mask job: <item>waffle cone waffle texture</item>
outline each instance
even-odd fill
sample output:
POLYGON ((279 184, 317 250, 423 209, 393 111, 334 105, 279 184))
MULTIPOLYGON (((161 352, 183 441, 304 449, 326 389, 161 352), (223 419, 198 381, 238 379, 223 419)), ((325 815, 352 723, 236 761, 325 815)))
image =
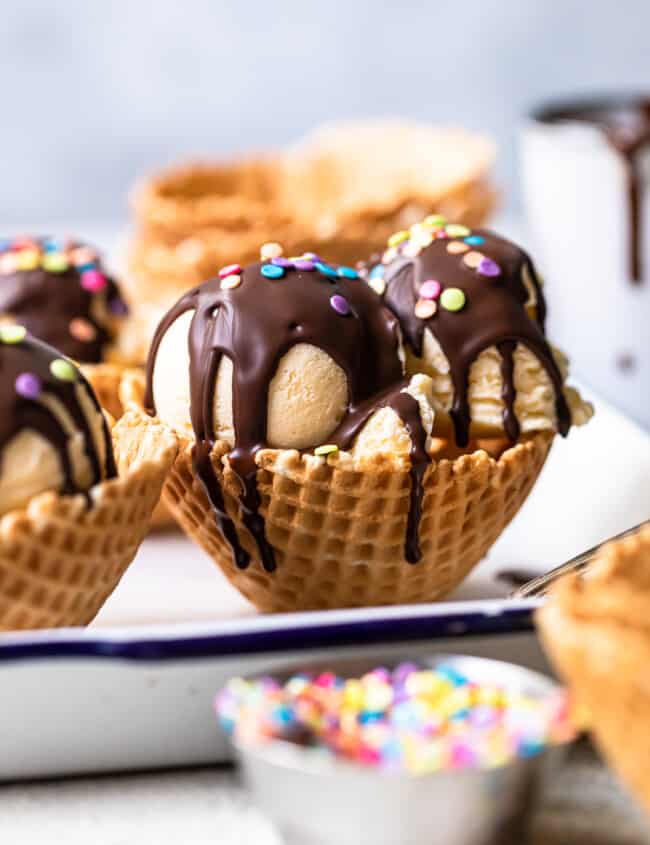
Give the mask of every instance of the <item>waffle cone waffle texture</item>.
MULTIPOLYGON (((100 404, 115 420, 121 419, 130 398, 124 396, 124 386, 126 380, 133 377, 140 378, 141 370, 112 363, 104 363, 93 365, 80 365, 84 375, 94 390, 100 404)), ((176 522, 162 501, 159 501, 154 509, 150 522, 150 529, 154 531, 161 531, 176 527, 176 522)))
POLYGON ((434 209, 450 218, 475 227, 484 221, 495 205, 496 195, 487 177, 495 153, 491 141, 464 131, 388 121, 381 123, 334 127, 316 133, 285 153, 229 163, 191 164, 164 171, 140 185, 133 196, 137 233, 130 252, 131 296, 133 303, 165 301, 214 274, 215 269, 236 259, 242 265, 258 259, 260 243, 279 240, 290 255, 312 250, 349 265, 384 247, 387 238, 398 229, 406 228, 434 209))
POLYGON ((85 625, 91 621, 117 585, 134 556, 147 531, 152 512, 159 498, 162 484, 176 454, 177 440, 169 430, 138 413, 127 411, 112 430, 118 477, 100 483, 89 492, 90 501, 83 495, 63 496, 50 492, 34 497, 26 508, 9 512, 0 519, 0 630, 13 630, 85 625))
POLYGON ((650 684, 647 668, 650 658, 650 525, 633 536, 606 546, 585 577, 570 576, 558 583, 537 618, 543 643, 556 669, 570 688, 579 710, 583 712, 590 730, 606 758, 650 813, 650 735, 647 722, 650 711, 650 684))
POLYGON ((210 456, 225 495, 226 507, 252 560, 246 569, 237 568, 215 521, 214 513, 192 467, 192 441, 183 441, 164 488, 164 500, 187 534, 211 556, 234 586, 261 611, 288 611, 423 602, 438 599, 453 590, 480 561, 525 500, 542 467, 551 446, 552 435, 544 433, 526 439, 494 459, 481 450, 452 459, 433 460, 425 475, 422 517, 419 531, 422 559, 414 565, 405 562, 404 551, 411 482, 407 465, 398 464, 386 454, 357 465, 348 454, 318 458, 291 450, 262 449, 257 455, 257 483, 267 539, 275 550, 277 570, 264 572, 256 547, 243 525, 237 504, 238 483, 235 474, 221 462, 229 447, 219 442, 210 456))

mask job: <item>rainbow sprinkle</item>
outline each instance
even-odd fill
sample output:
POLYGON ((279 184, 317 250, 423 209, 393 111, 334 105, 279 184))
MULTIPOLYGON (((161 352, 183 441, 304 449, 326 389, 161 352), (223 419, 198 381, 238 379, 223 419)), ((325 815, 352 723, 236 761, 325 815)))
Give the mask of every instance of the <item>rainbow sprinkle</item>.
POLYGON ((233 678, 214 702, 220 723, 239 743, 256 744, 279 739, 319 749, 335 756, 379 769, 423 774, 444 770, 493 768, 542 752, 546 747, 571 741, 576 734, 565 693, 555 693, 541 699, 495 685, 478 684, 451 665, 441 664, 434 670, 406 662, 391 671, 377 667, 360 678, 342 678, 328 671, 317 675, 296 674, 283 684, 269 677, 251 681, 233 678))
MULTIPOLYGON (((502 269, 495 261, 472 248, 485 244, 485 238, 479 234, 473 234, 471 229, 465 225, 457 223, 448 223, 444 215, 432 214, 413 224, 409 230, 401 230, 388 237, 387 248, 381 256, 380 262, 372 268, 366 278, 367 284, 381 296, 386 290, 385 267, 399 257, 411 259, 417 258, 421 252, 437 240, 442 239, 446 241, 445 249, 448 255, 459 257, 465 267, 488 279, 497 279, 502 274, 502 269)), ((458 288, 449 289, 448 294, 437 281, 434 289, 431 284, 432 280, 427 280, 414 307, 414 313, 417 318, 423 320, 432 319, 438 312, 438 306, 430 300, 438 299, 441 307, 448 312, 458 312, 464 308, 467 300, 464 291, 458 288), (430 291, 435 290, 437 295, 432 296, 430 291)))

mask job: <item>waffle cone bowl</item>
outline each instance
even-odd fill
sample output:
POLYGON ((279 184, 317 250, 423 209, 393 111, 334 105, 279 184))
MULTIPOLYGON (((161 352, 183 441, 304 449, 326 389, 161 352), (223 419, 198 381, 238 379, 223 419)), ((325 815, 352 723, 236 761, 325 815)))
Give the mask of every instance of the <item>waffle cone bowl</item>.
MULTIPOLYGON (((93 365, 82 365, 81 368, 85 377, 91 385, 97 396, 100 405, 116 420, 121 419, 129 402, 131 394, 124 384, 132 379, 141 380, 141 369, 123 366, 115 363, 102 363, 93 365)), ((151 531, 163 531, 176 527, 176 522, 162 501, 158 501, 152 513, 149 526, 151 531)))
POLYGON ((237 568, 216 524, 213 511, 192 467, 192 441, 183 441, 164 488, 164 500, 183 528, 213 559, 236 588, 260 610, 273 612, 423 602, 438 599, 453 590, 482 558, 523 503, 543 465, 553 440, 550 434, 538 434, 492 458, 483 449, 457 457, 434 460, 425 475, 422 518, 420 524, 421 561, 413 565, 405 562, 404 551, 411 486, 409 467, 381 455, 358 466, 349 455, 342 454, 324 459, 290 450, 262 449, 257 455, 257 481, 266 536, 275 551, 277 567, 273 573, 264 571, 255 545, 242 522, 238 506, 239 481, 221 459, 229 447, 219 442, 212 451, 212 463, 224 491, 227 511, 234 521, 241 540, 252 559, 246 570, 237 568))
POLYGON ((91 621, 117 585, 134 556, 147 531, 151 514, 159 498, 162 484, 177 451, 176 437, 168 430, 137 413, 127 411, 112 430, 118 477, 98 484, 90 492, 90 503, 84 495, 64 496, 49 492, 34 497, 26 508, 11 511, 0 519, 0 630, 10 630, 85 625, 91 621))
POLYGON ((496 195, 487 177, 494 155, 493 144, 486 138, 460 130, 389 121, 377 123, 325 127, 292 148, 272 156, 262 156, 245 161, 183 165, 155 175, 135 190, 133 203, 138 230, 130 251, 131 297, 135 303, 171 297, 215 274, 215 269, 232 261, 234 255, 242 265, 258 259, 260 243, 280 240, 290 256, 312 249, 348 265, 384 247, 388 235, 421 219, 431 209, 472 226, 482 223, 496 203, 496 195))
POLYGON ((650 657, 650 525, 632 536, 606 546, 585 577, 569 576, 557 584, 537 619, 544 646, 555 667, 569 687, 597 743, 608 760, 646 808, 650 812, 650 738, 647 721, 650 710, 650 682, 646 670, 650 657))

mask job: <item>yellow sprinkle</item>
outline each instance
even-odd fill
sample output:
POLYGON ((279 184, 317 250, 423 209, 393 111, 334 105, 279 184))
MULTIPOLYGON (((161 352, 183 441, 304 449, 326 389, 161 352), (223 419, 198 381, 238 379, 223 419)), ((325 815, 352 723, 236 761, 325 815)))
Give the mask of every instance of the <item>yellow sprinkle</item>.
POLYGON ((40 253, 36 250, 26 249, 18 252, 16 259, 16 265, 17 269, 25 271, 36 269, 40 263, 40 253))
POLYGON ((424 225, 435 228, 443 226, 446 224, 446 218, 442 215, 436 214, 427 216, 424 220, 424 225))
POLYGON ((430 318, 437 312, 437 305, 435 301, 426 299, 419 299, 416 304, 414 310, 415 316, 419 319, 425 320, 430 318))
POLYGON ((450 237, 465 237, 470 235, 471 231, 469 228, 461 224, 450 224, 445 227, 445 230, 450 237))
POLYGON ((388 240, 388 247, 395 247, 409 239, 410 235, 409 230, 402 230, 394 233, 388 240))
POLYGON ((317 456, 325 456, 334 453, 338 451, 338 446, 331 444, 326 444, 315 448, 313 453, 317 456))
POLYGON ((282 246, 276 242, 267 242, 260 247, 260 256, 262 260, 268 260, 282 256, 284 251, 282 246))
POLYGON ((63 253, 54 253, 46 253, 42 258, 41 262, 43 269, 49 272, 56 273, 64 272, 69 268, 69 263, 66 257, 63 253))
POLYGON ((73 365, 68 361, 62 358, 56 358, 50 364, 50 370, 53 376, 59 380, 67 382, 75 382, 77 377, 77 372, 73 365))
POLYGON ((463 258, 463 262, 469 267, 474 269, 478 267, 484 257, 483 254, 477 251, 470 251, 465 254, 463 258))
POLYGON ((26 328, 20 325, 5 325, 0 327, 0 342, 2 343, 11 345, 20 343, 26 337, 27 333, 26 328))
POLYGON ((469 250, 469 246, 465 243, 461 241, 450 241, 447 246, 447 252, 451 254, 461 254, 466 252, 469 250))
POLYGON ((234 274, 227 276, 221 281, 220 286, 221 289, 224 290, 234 289, 240 285, 242 280, 240 274, 234 274))

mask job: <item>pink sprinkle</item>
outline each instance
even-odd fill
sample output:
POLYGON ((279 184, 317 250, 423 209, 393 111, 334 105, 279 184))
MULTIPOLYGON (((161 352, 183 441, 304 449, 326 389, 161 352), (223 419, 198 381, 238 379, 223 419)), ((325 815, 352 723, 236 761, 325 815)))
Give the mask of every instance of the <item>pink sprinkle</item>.
POLYGON ((92 269, 94 270, 87 270, 81 274, 81 286, 87 291, 94 293, 101 291, 106 285, 106 278, 102 272, 92 269))
POLYGON ((436 299, 440 296, 441 290, 441 285, 437 280, 429 279, 422 284, 419 294, 421 298, 432 300, 436 299))
POLYGON ((218 273, 218 277, 222 279, 230 275, 237 274, 241 273, 241 267, 238 263, 234 263, 221 268, 218 273))

